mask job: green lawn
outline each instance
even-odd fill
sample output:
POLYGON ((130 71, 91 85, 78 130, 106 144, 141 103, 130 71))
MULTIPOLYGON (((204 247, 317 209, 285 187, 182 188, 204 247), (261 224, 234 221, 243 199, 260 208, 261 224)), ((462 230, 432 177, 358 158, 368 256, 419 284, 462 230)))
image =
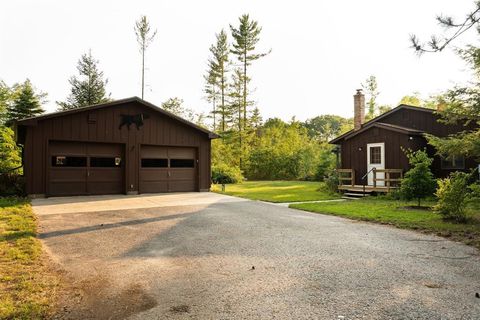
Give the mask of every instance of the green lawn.
POLYGON ((0 198, 0 319, 40 319, 47 318, 51 312, 58 282, 56 277, 42 257, 41 243, 36 237, 36 220, 28 201, 24 199, 12 198, 0 198))
MULTIPOLYGON (((334 199, 340 197, 336 194, 332 194, 325 190, 323 183, 319 182, 291 181, 248 181, 240 184, 227 184, 224 194, 246 198, 254 200, 259 200, 278 203, 285 202, 295 202, 334 199)), ((213 191, 221 194, 221 185, 213 185, 212 190, 213 191)))
POLYGON ((467 244, 480 248, 480 211, 472 212, 470 222, 463 224, 443 221, 441 216, 431 211, 406 209, 402 207, 415 205, 415 202, 408 203, 403 201, 389 200, 382 198, 371 198, 351 201, 301 204, 293 204, 289 207, 319 213, 335 215, 353 219, 392 225, 401 228, 417 230, 451 238, 452 240, 461 241, 467 244))

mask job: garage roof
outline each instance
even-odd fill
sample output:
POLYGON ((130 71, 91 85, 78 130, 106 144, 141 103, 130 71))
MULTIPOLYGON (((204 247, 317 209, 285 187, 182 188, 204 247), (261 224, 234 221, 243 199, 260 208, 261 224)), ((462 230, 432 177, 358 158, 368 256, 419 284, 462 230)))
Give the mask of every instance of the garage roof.
POLYGON ((66 115, 71 114, 103 108, 127 103, 136 102, 144 106, 162 114, 168 117, 172 118, 181 122, 199 131, 206 133, 210 139, 219 138, 219 135, 193 123, 180 117, 161 108, 155 105, 140 98, 135 96, 129 98, 117 100, 105 103, 88 106, 64 111, 60 111, 29 118, 27 118, 17 121, 17 125, 22 126, 33 126, 37 124, 37 121, 58 117, 66 115))

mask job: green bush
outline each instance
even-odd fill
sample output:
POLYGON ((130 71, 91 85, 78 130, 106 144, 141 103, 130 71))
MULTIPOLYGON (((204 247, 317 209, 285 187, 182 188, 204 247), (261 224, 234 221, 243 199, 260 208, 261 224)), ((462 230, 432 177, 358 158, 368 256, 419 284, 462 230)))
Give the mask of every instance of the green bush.
POLYGON ((26 196, 25 187, 25 182, 24 177, 18 174, 14 173, 0 173, 0 196, 26 196))
POLYGON ((434 194, 436 185, 434 177, 430 169, 433 159, 428 157, 427 151, 419 150, 414 152, 410 151, 406 151, 406 156, 408 157, 409 163, 411 168, 407 171, 404 178, 401 182, 400 192, 403 198, 407 200, 417 199, 419 207, 420 205, 420 201, 425 198, 434 194))
POLYGON ((331 170, 324 179, 325 184, 325 188, 330 192, 334 193, 338 192, 339 180, 339 175, 337 171, 335 170, 331 170))
POLYGON ((221 184, 238 183, 242 182, 243 178, 241 171, 238 167, 234 167, 223 164, 220 164, 212 166, 212 182, 216 184, 221 184))
POLYGON ((463 222, 467 219, 466 210, 466 205, 469 195, 468 180, 470 175, 463 172, 454 172, 447 178, 438 180, 438 188, 435 194, 438 198, 438 202, 434 207, 435 212, 441 214, 445 219, 459 222, 463 222))

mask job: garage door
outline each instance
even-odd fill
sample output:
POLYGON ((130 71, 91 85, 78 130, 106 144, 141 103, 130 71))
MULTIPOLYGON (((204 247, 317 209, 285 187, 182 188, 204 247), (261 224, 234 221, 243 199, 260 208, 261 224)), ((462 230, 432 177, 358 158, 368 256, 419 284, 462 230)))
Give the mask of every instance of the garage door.
POLYGON ((118 144, 84 143, 57 141, 49 143, 49 149, 50 159, 48 167, 48 195, 82 195, 105 194, 116 194, 124 192, 124 175, 123 152, 123 146, 118 144))
POLYGON ((140 174, 140 193, 147 193, 170 192, 176 192, 197 191, 197 165, 196 148, 170 147, 151 146, 141 145, 140 174))

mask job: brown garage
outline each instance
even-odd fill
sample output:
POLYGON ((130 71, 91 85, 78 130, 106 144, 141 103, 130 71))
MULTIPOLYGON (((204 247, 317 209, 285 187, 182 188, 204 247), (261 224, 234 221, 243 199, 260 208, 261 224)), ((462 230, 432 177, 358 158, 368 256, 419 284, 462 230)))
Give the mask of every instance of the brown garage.
POLYGON ((22 120, 17 123, 17 143, 23 146, 24 154, 23 159, 27 193, 33 196, 60 196, 69 195, 124 194, 168 192, 208 191, 210 187, 210 155, 211 139, 219 137, 216 134, 178 117, 139 98, 135 97, 67 111, 53 113, 22 120))

